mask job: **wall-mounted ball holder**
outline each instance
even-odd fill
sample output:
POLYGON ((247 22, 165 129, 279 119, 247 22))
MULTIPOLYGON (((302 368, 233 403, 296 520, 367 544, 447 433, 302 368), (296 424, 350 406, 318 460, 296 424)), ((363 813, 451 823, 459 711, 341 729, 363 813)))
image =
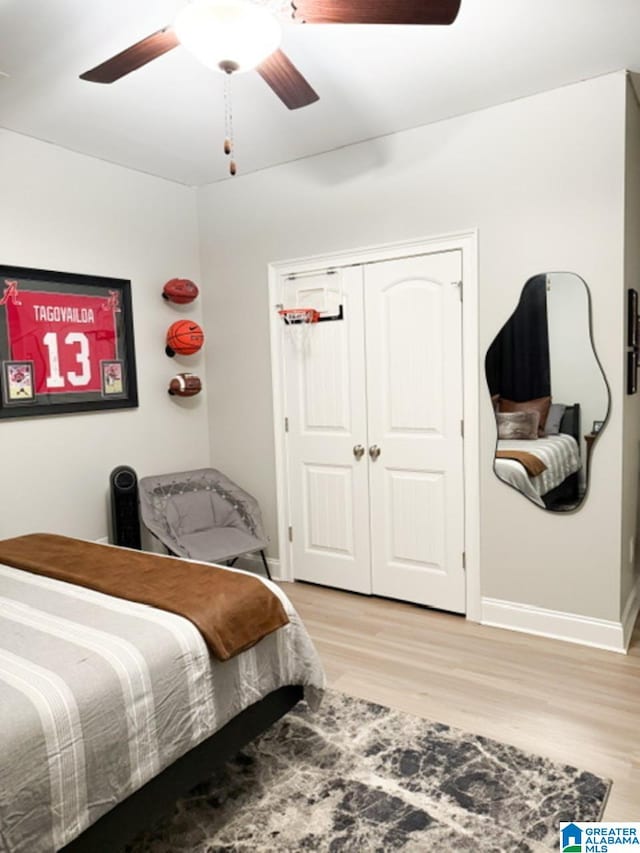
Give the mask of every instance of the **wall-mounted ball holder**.
MULTIPOLYGON (((192 355, 200 350, 204 342, 204 332, 197 322, 187 319, 181 319, 171 324, 167 330, 165 352, 167 356, 172 358, 176 355, 192 355)), ((199 296, 199 290, 196 284, 191 280, 177 277, 166 281, 161 293, 163 300, 178 308, 194 301, 199 296)), ((196 396, 202 389, 202 382, 200 377, 193 373, 182 372, 176 374, 170 379, 167 391, 170 396, 185 398, 196 396)))

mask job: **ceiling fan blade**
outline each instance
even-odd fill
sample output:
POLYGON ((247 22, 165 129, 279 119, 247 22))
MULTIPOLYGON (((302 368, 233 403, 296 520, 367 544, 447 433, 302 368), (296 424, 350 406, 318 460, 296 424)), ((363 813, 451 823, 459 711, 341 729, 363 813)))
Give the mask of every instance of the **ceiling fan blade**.
POLYGON ((293 16, 298 21, 309 23, 338 23, 448 25, 454 22, 460 8, 461 0, 292 0, 293 16))
POLYGON ((111 83, 128 74, 176 47, 180 43, 172 27, 166 27, 138 42, 92 69, 80 75, 80 79, 92 82, 103 83, 111 83))
POLYGON ((278 49, 259 65, 256 69, 265 81, 289 109, 297 109, 308 105, 318 100, 318 95, 303 76, 283 52, 278 49))

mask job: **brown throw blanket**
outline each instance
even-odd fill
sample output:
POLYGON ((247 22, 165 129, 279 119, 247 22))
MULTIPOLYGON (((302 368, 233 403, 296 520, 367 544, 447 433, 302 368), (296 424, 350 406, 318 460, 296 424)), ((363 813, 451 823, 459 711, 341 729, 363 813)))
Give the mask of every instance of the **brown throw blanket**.
POLYGON ((512 459, 521 463, 529 475, 536 476, 547 470, 547 465, 541 460, 533 454, 526 451, 512 450, 499 450, 495 453, 497 458, 512 459))
POLYGON ((213 655, 221 660, 226 660, 251 647, 264 637, 290 621, 278 597, 259 579, 221 568, 143 552, 118 548, 52 534, 37 533, 0 541, 0 563, 41 575, 86 587, 110 595, 153 606, 186 617, 199 629, 213 655))

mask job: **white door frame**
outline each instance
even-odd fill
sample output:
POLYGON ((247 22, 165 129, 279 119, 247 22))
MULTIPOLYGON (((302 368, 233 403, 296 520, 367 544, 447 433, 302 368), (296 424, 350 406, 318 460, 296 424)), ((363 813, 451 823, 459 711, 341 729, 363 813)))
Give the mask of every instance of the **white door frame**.
POLYGON ((291 549, 288 539, 289 519, 287 436, 284 427, 286 407, 282 351, 282 321, 276 309, 279 304, 279 282, 281 275, 303 274, 323 270, 445 251, 462 250, 464 297, 462 304, 463 377, 464 447, 464 522, 466 569, 466 618, 472 621, 480 621, 480 509, 479 374, 480 368, 478 322, 478 305, 477 230, 432 237, 270 263, 268 269, 273 405, 274 421, 278 531, 279 541, 279 578, 286 581, 293 581, 291 549))

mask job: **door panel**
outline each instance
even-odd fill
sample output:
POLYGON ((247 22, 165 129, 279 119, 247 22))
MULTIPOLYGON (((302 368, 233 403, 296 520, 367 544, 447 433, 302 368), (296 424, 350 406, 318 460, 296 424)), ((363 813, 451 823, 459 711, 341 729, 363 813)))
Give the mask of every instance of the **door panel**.
POLYGON ((297 353, 301 375, 300 379, 301 405, 300 418, 302 429, 305 433, 319 430, 325 433, 337 433, 348 434, 352 431, 351 380, 350 372, 344 368, 348 359, 349 342, 338 322, 316 325, 309 329, 305 348, 302 353, 297 353))
POLYGON ((458 283, 461 278, 461 252, 455 251, 367 265, 364 276, 369 443, 380 447, 380 457, 369 460, 372 564, 372 589, 375 594, 407 600, 461 613, 465 608, 463 487, 461 302, 458 283))
POLYGON ((305 491, 303 502, 307 515, 304 526, 306 537, 305 547, 307 551, 317 550, 353 557, 354 532, 352 511, 354 498, 353 481, 351 467, 305 465, 305 491))
POLYGON ((288 450, 293 565, 295 578, 360 592, 371 592, 368 479, 366 457, 357 460, 353 452, 354 445, 367 446, 362 281, 362 269, 350 268, 329 276, 325 273, 284 282, 283 300, 287 306, 313 307, 334 315, 343 304, 344 320, 311 325, 305 339, 297 329, 284 329, 286 410, 289 421, 288 450))
POLYGON ((389 549, 386 555, 387 565, 402 565, 409 568, 420 567, 433 572, 444 573, 445 553, 444 527, 445 479, 441 473, 424 473, 413 471, 395 471, 386 469, 387 481, 385 492, 387 500, 387 542, 389 549))
POLYGON ((433 282, 410 281, 390 286, 382 292, 380 309, 385 315, 383 348, 390 357, 379 362, 384 374, 385 394, 383 399, 385 432, 442 431, 443 395, 442 369, 443 353, 442 326, 443 312, 441 287, 433 282))

